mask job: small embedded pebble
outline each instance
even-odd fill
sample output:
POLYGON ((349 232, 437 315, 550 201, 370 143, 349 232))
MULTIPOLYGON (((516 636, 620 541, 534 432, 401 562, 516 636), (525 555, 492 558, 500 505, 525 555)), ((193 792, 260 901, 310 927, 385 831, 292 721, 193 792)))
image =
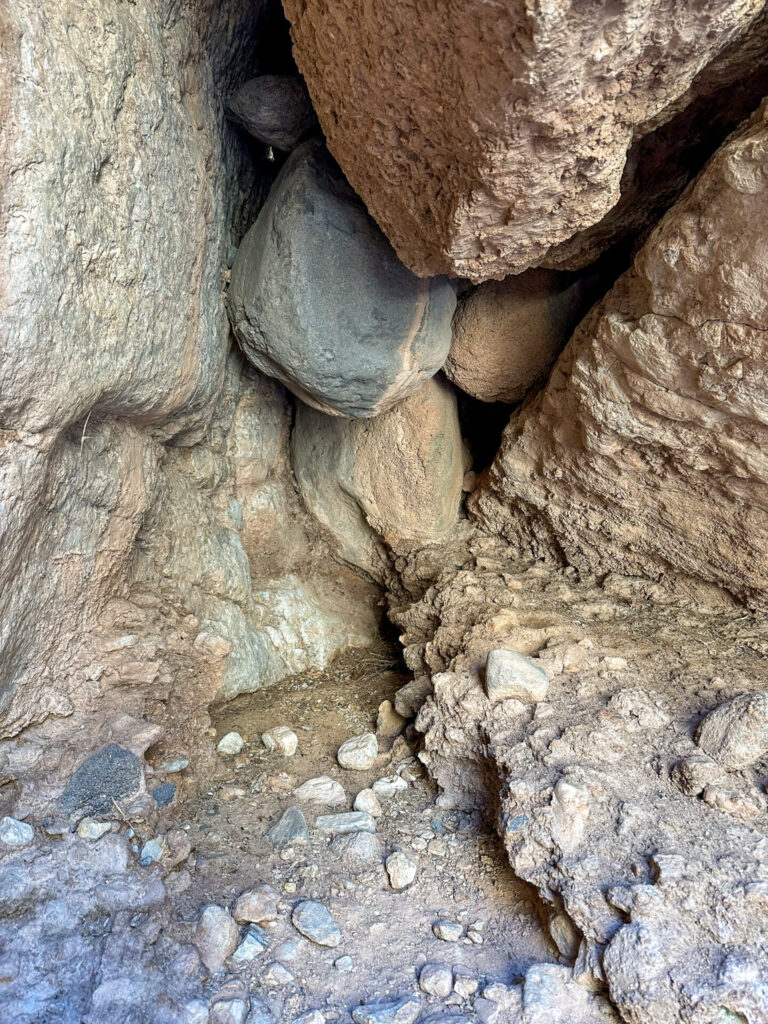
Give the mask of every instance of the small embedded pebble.
POLYGON ((268 966, 261 977, 262 983, 267 985, 276 987, 291 984, 294 980, 294 975, 283 965, 276 961, 268 966))
POLYGON ((396 890, 402 890, 411 885, 417 876, 417 865, 405 854, 401 852, 395 852, 387 858, 385 865, 391 886, 396 890))
POLYGON ((279 897, 276 891, 267 884, 261 884, 241 894, 236 901, 233 911, 233 917, 238 924, 254 923, 259 924, 276 920, 278 915, 277 904, 279 897))
POLYGON ((326 907, 317 901, 308 900, 300 903, 294 908, 292 915, 292 922, 300 933, 318 945, 333 947, 338 946, 342 939, 340 929, 326 907))
POLYGON ((20 848, 31 844, 34 839, 34 829, 28 824, 9 816, 0 819, 0 842, 8 846, 20 848))
POLYGON ((163 807, 168 806, 174 799, 176 792, 176 785, 166 782, 152 789, 152 796, 157 805, 163 807))
POLYGON ((440 920, 434 924, 432 929, 435 936, 443 941, 450 942, 457 942, 461 937, 463 933, 463 928, 461 924, 454 922, 444 920, 440 920))
POLYGON ((223 907, 210 903, 202 912, 193 940, 203 963, 212 973, 220 969, 227 958, 234 952, 239 940, 239 929, 230 914, 223 907))
POLYGON ((358 832, 368 832, 372 833, 376 831, 376 822, 369 813, 358 811, 318 816, 314 825, 323 832, 343 835, 358 832))
POLYGON ((395 775, 377 780, 372 787, 373 792, 379 800, 389 800, 397 793, 408 789, 408 783, 399 776, 395 775))
POLYGON ((194 999, 187 1002, 182 1008, 184 1024, 209 1024, 209 1012, 206 1003, 198 999, 194 999))
POLYGON ((293 1019, 292 1024, 325 1024, 325 1018, 322 1012, 318 1010, 311 1010, 293 1019))
POLYGON ((244 743, 243 737, 236 731, 232 731, 227 734, 221 739, 217 745, 217 752, 223 756, 234 756, 240 753, 243 747, 244 743))
POLYGON ((285 726, 278 726, 262 734, 261 739, 264 746, 269 750, 283 756, 293 756, 297 750, 298 744, 298 738, 292 730, 285 726))
POLYGON ((179 757, 164 762, 159 769, 160 773, 171 774, 179 773, 188 767, 189 763, 188 758, 179 757))
POLYGON ((306 939, 299 937, 294 937, 286 940, 279 944, 273 951, 276 959, 282 962, 292 962, 301 956, 305 955, 309 945, 306 939))
POLYGON ((346 803, 346 795, 343 787, 339 782, 326 776, 320 776, 306 781, 294 791, 294 795, 297 799, 327 806, 338 806, 346 803))
POLYGON ((243 938, 232 955, 232 961, 237 964, 247 963, 259 956, 270 946, 270 940, 266 933, 257 925, 252 924, 247 928, 243 938))
POLYGON ((427 963, 422 968, 419 975, 419 985, 422 991, 438 998, 444 999, 451 993, 453 986, 453 973, 450 967, 435 963, 427 963))
POLYGON ((478 980, 470 971, 458 965, 455 970, 454 974, 453 989, 461 998, 466 999, 475 994, 478 989, 478 980))
POLYGON ((496 649, 489 652, 487 659, 485 678, 487 696, 494 701, 515 699, 525 703, 536 703, 545 699, 549 685, 549 676, 546 668, 514 650, 496 649))
POLYGON ((282 816, 266 833, 266 838, 275 849, 282 849, 294 843, 309 843, 309 835, 305 817, 299 808, 292 806, 285 810, 282 816))
POLYGON ((378 742, 374 733, 367 733, 352 738, 343 743, 339 749, 337 755, 338 762, 341 767, 353 770, 368 770, 373 767, 378 755, 378 742))
POLYGON ((248 1009, 248 1004, 244 998, 237 998, 219 1000, 214 1003, 211 1009, 209 1020, 210 1024, 245 1024, 246 1016, 248 1009))
POLYGON ((482 934, 483 922, 475 922, 468 927, 467 933, 467 937, 474 945, 482 945, 484 941, 484 938, 482 934))
POLYGON ((406 996, 393 1000, 377 1000, 352 1009, 352 1017, 355 1024, 413 1024, 419 1013, 421 1004, 419 998, 414 996, 406 996))
POLYGON ((350 869, 359 868, 367 864, 380 861, 383 847, 380 838, 375 834, 365 831, 339 836, 333 841, 331 849, 350 869))
POLYGON ((99 839, 111 830, 111 822, 99 822, 89 818, 85 818, 78 824, 77 833, 80 838, 93 841, 99 839))
POLYGON ((160 861, 168 849, 164 836, 158 836, 144 843, 141 849, 140 858, 140 862, 141 866, 146 867, 152 864, 160 861))
POLYGON ((339 972, 346 973, 352 972, 354 969, 354 961, 352 957, 348 955, 345 955, 334 961, 334 966, 339 972))
POLYGON ((353 804, 354 810, 367 813, 375 818, 382 814, 382 807, 373 789, 367 788, 358 793, 353 804))

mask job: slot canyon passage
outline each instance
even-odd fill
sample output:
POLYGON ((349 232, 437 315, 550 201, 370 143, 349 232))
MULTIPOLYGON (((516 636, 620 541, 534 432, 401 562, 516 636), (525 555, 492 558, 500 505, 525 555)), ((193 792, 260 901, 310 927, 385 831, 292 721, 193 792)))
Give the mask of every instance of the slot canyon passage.
POLYGON ((7 0, 0 8, 0 166, 3 176, 0 365, 0 1023, 23 1024, 768 1024, 768 100, 768 3, 763 0, 363 0, 7 0))

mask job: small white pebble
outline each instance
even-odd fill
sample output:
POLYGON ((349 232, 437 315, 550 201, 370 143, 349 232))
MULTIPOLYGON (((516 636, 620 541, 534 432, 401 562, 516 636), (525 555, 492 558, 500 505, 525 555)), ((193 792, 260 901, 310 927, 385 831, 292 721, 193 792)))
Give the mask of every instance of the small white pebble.
POLYGON ((233 756, 239 754, 243 748, 244 742, 243 738, 237 731, 231 731, 222 738, 217 745, 217 752, 223 756, 233 756))

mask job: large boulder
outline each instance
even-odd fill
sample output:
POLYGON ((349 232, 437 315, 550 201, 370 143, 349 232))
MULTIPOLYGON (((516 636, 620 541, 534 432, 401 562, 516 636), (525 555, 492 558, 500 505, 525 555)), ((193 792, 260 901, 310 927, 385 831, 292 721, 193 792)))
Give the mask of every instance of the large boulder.
POLYGON ((768 240, 764 228, 768 212, 768 106, 764 106, 714 157, 694 185, 654 230, 632 267, 582 323, 553 371, 546 389, 507 428, 497 460, 477 501, 483 523, 524 550, 557 551, 577 566, 602 573, 613 571, 661 578, 675 571, 719 585, 757 606, 768 607, 768 358, 766 351, 768 288, 768 240))
POLYGON ((377 550, 382 539, 391 546, 410 541, 433 541, 446 535, 457 520, 465 462, 454 390, 440 378, 432 378, 414 395, 375 419, 354 422, 330 417, 299 403, 292 443, 293 464, 302 497, 309 510, 335 538, 341 558, 375 576, 382 565, 377 550))
POLYGON ((453 321, 453 336, 449 357, 444 368, 446 375, 465 392, 485 402, 518 403, 532 387, 542 382, 565 345, 584 308, 584 289, 573 275, 540 269, 535 269, 499 282, 486 282, 470 292, 459 302, 453 321))
POLYGON ((241 244, 233 266, 228 304, 232 325, 248 359, 260 370, 282 381, 305 402, 327 413, 357 418, 376 416, 412 393, 443 366, 450 344, 450 321, 455 305, 455 293, 447 280, 421 281, 405 269, 318 139, 296 149, 282 169, 259 216, 241 244))
POLYGON ((657 216, 657 202, 668 203, 720 131, 720 139, 765 95, 767 21, 764 0, 659 0, 620 0, 616 3, 488 3, 483 0, 463 0, 441 5, 386 1, 362 6, 352 0, 283 0, 292 28, 296 61, 304 75, 330 149, 407 266, 420 274, 450 273, 479 281, 520 271, 557 256, 557 246, 600 224, 622 197, 629 197, 618 221, 567 252, 572 265, 583 265, 623 229, 657 216), (682 115, 670 133, 664 128, 682 115), (642 144, 654 136, 650 151, 642 144))
POLYGON ((262 143, 286 151, 294 149, 318 124, 304 81, 297 75, 261 75, 245 82, 227 102, 226 107, 229 118, 262 143))

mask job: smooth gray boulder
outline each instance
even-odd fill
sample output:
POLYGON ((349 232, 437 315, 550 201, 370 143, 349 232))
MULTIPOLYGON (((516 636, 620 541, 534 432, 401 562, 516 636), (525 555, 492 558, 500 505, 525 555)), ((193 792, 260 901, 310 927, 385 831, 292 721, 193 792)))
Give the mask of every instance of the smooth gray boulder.
POLYGON ((247 81, 227 102, 225 106, 228 117, 259 141, 284 151, 292 151, 317 125, 317 119, 304 82, 299 75, 261 75, 247 81))
POLYGON ((233 265, 227 303, 233 329, 248 359, 261 371, 280 380, 308 404, 330 414, 362 419, 377 415, 409 395, 441 368, 450 349, 452 316, 456 301, 452 285, 444 278, 421 280, 406 269, 328 154, 321 140, 311 140, 296 149, 285 163, 258 218, 242 242, 233 265))

